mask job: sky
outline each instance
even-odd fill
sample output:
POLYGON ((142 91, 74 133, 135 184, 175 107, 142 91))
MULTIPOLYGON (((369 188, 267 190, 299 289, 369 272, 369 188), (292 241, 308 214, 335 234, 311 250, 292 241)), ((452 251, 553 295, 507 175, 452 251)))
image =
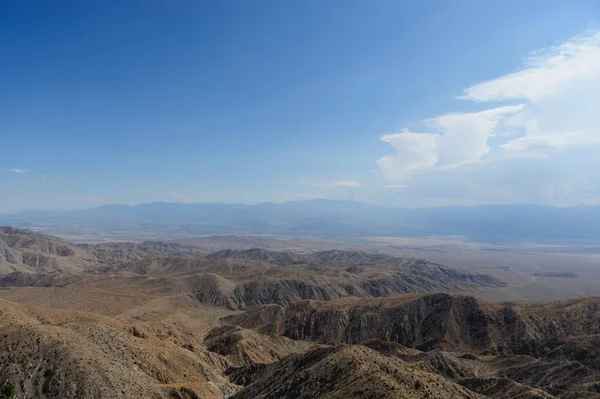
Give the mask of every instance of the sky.
POLYGON ((560 206, 600 203, 600 1, 516 0, 397 1, 310 0, 298 2, 273 0, 196 1, 122 0, 83 1, 7 0, 0 3, 0 213, 31 209, 75 209, 115 203, 132 204, 159 201, 184 202, 277 202, 318 198, 352 200, 389 206, 419 207, 456 205, 533 203, 560 206))

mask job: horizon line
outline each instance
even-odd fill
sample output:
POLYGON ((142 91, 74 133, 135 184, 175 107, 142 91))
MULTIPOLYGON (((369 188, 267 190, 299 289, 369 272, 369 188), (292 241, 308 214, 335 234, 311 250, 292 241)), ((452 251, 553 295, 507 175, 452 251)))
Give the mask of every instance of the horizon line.
POLYGON ((269 201, 253 203, 233 202, 187 202, 165 201, 154 201, 131 204, 115 203, 98 205, 93 207, 65 209, 26 209, 10 211, 1 211, 0 215, 15 215, 30 212, 49 212, 64 213, 84 211, 108 207, 122 207, 133 208, 139 206, 158 204, 191 206, 202 205, 224 205, 253 207, 263 205, 280 205, 297 203, 324 202, 347 203, 362 205, 383 209, 404 209, 409 210, 430 209, 453 208, 501 207, 539 207, 563 209, 581 207, 599 207, 600 204, 587 204, 583 203, 572 205, 561 206, 532 203, 522 203, 500 204, 486 203, 471 205, 450 205, 415 207, 401 207, 387 206, 349 200, 338 200, 322 198, 316 198, 312 199, 304 200, 283 201, 279 202, 269 201))

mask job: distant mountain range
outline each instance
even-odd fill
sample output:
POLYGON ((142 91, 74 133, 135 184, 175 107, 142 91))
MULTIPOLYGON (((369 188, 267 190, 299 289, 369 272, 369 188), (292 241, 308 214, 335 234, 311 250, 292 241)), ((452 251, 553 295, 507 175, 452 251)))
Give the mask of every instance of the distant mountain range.
POLYGON ((125 205, 107 205, 85 210, 56 212, 44 211, 30 211, 0 216, 0 225, 40 228, 56 234, 79 234, 89 230, 114 232, 141 231, 161 237, 179 237, 193 235, 220 234, 264 234, 323 237, 340 239, 368 236, 402 236, 461 235, 474 240, 493 241, 545 240, 566 241, 592 241, 600 239, 600 206, 578 206, 561 208, 538 205, 488 205, 464 207, 446 207, 415 209, 383 207, 348 201, 312 200, 281 203, 262 203, 253 205, 218 203, 204 203, 188 204, 156 202, 131 206, 125 205))

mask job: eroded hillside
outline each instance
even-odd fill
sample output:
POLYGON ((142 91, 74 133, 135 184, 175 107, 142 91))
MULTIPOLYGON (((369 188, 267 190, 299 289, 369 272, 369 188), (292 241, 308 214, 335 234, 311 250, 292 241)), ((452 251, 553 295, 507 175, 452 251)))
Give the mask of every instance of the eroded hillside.
POLYGON ((4 288, 0 292, 0 385, 14 384, 18 398, 269 398, 391 398, 600 399, 600 298, 585 298, 558 302, 492 304, 458 292, 502 286, 503 282, 485 275, 456 270, 422 260, 356 251, 287 252, 258 249, 226 250, 206 255, 180 244, 156 242, 74 245, 54 237, 5 227, 2 231, 4 288), (29 264, 23 261, 37 256, 47 261, 29 264))

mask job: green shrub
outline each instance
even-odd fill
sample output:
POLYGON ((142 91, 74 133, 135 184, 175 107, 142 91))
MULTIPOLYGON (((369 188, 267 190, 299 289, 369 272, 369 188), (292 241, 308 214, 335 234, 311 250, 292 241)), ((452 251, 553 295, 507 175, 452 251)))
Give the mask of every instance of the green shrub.
POLYGON ((4 384, 1 391, 0 392, 0 399, 12 399, 16 397, 17 389, 15 384, 10 382, 4 384))

